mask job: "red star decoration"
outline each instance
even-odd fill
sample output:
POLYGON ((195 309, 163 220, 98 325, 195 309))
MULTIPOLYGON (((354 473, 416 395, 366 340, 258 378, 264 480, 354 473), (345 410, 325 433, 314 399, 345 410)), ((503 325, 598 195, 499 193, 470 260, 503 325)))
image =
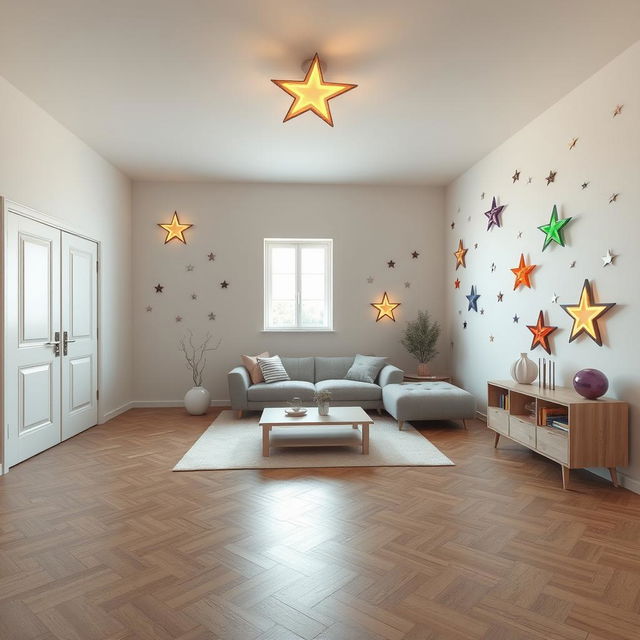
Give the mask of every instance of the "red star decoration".
POLYGON ((459 289, 461 283, 459 279, 456 279, 454 283, 454 287, 457 289, 459 289))
POLYGON ((533 335, 533 337, 530 349, 532 350, 539 346, 540 346, 551 356, 551 348, 549 344, 549 336, 558 328, 555 326, 547 326, 544 322, 543 311, 540 310, 537 321, 537 324, 532 326, 526 325, 533 335))
POLYGON ((524 255, 521 253, 519 265, 517 268, 513 268, 510 270, 514 273, 516 277, 513 289, 515 290, 521 286, 525 286, 530 289, 531 287, 530 275, 537 266, 532 264, 526 266, 524 255))

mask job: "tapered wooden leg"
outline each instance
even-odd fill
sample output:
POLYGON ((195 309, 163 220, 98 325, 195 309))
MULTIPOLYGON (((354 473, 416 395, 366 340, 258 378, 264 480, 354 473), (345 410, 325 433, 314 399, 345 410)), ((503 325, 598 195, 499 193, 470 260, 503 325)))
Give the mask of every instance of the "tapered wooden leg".
POLYGON ((569 486, 570 476, 570 470, 568 467, 562 466, 562 477, 563 489, 567 490, 569 486))
POLYGON ((499 442, 500 437, 500 433, 497 433, 496 431, 495 435, 494 444, 494 448, 497 448, 497 446, 499 442))
POLYGON ((269 457, 270 453, 270 441, 269 437, 270 431, 270 427, 267 425, 262 425, 262 453, 263 457, 269 457))
POLYGON ((377 410, 378 415, 382 415, 382 410, 383 409, 379 408, 377 410))
POLYGON ((463 426, 465 430, 468 430, 467 426, 466 419, 462 419, 463 426))
POLYGON ((352 427, 354 429, 358 429, 358 425, 357 424, 353 424, 352 427))
POLYGON ((612 483, 614 487, 618 487, 619 486, 617 474, 617 470, 615 467, 611 467, 607 470, 609 470, 611 477, 612 483))
POLYGON ((399 430, 402 430, 404 422, 405 421, 398 420, 398 426, 399 430))
POLYGON ((237 410, 236 412, 235 410, 235 415, 236 419, 241 419, 243 416, 243 411, 241 410, 237 410))
POLYGON ((369 424, 362 424, 362 451, 363 455, 369 455, 369 424))

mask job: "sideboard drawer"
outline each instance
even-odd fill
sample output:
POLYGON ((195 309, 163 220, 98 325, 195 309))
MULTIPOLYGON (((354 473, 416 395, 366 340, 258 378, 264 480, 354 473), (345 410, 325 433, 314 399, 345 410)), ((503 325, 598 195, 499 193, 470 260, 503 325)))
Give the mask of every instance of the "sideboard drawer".
POLYGON ((506 410, 494 407, 488 407, 487 419, 488 421, 488 426, 500 433, 504 435, 508 435, 509 425, 509 416, 506 410))
POLYGON ((536 440, 536 426, 530 422, 521 419, 514 416, 509 416, 509 437, 531 448, 535 448, 536 440))
POLYGON ((537 449, 542 453, 566 465, 569 459, 568 444, 568 434, 549 428, 537 427, 537 449))

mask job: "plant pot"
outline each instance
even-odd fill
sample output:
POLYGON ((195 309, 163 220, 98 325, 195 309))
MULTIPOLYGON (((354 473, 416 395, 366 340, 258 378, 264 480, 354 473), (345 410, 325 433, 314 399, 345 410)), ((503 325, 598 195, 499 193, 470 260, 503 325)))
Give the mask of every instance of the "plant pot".
POLYGON ((318 414, 321 416, 325 416, 329 415, 329 411, 330 405, 329 401, 324 401, 326 402, 322 402, 318 403, 318 414))
POLYGON ((528 358, 527 353, 521 353, 521 357, 516 361, 513 364, 511 368, 511 376, 517 383, 524 384, 531 384, 536 378, 538 374, 538 367, 532 360, 528 358))
POLYGON ((427 363, 419 363, 417 367, 417 375, 421 377, 426 377, 430 375, 430 369, 427 363))
POLYGON ((203 387, 193 387, 186 392, 184 399, 185 408, 190 415, 202 415, 206 413, 210 404, 210 394, 208 390, 203 387))

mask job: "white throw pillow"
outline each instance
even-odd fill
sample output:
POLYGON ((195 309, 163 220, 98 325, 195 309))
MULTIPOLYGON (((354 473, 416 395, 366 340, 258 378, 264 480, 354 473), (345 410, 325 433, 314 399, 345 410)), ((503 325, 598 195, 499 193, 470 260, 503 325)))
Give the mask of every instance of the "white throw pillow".
POLYGON ((275 356, 267 358, 257 357, 258 363, 264 377, 265 383, 271 383, 291 380, 285 369, 279 356, 275 356))

